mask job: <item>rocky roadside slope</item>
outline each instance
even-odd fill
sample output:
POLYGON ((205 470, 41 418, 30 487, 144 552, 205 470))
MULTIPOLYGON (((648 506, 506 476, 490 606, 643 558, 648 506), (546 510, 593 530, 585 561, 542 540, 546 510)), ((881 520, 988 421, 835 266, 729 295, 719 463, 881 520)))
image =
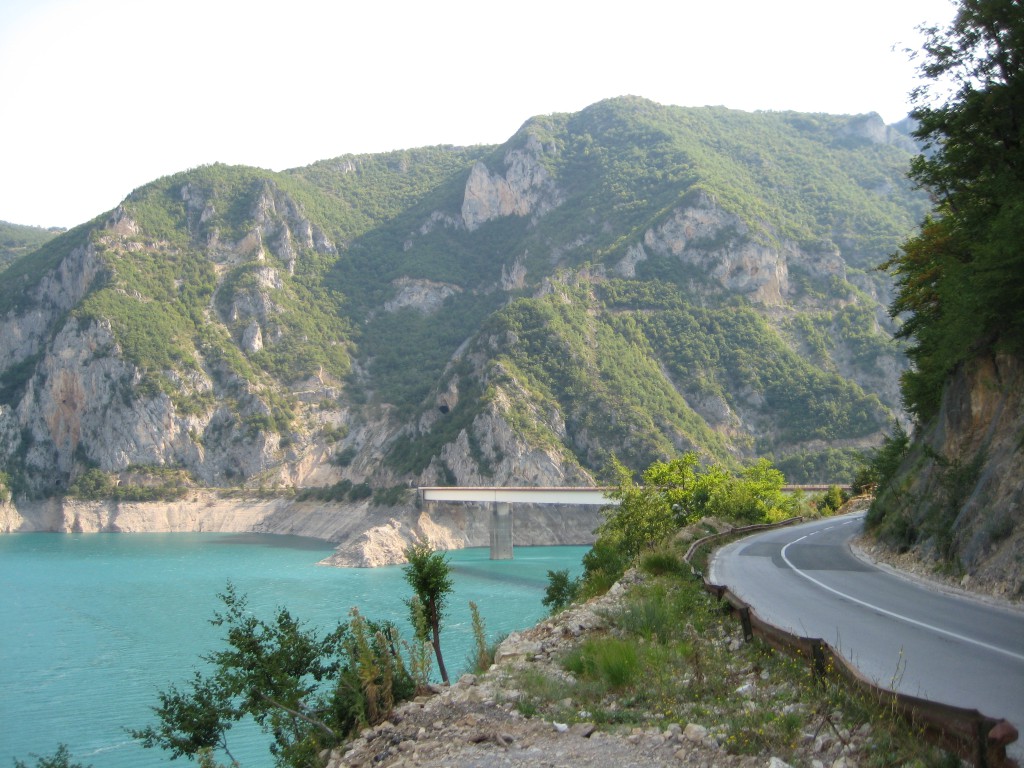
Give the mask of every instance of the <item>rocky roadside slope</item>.
POLYGON ((985 580, 973 579, 970 574, 957 577, 943 572, 941 562, 923 557, 916 549, 901 553, 867 536, 862 536, 853 542, 853 550, 858 557, 872 564, 908 579, 920 582, 934 589, 968 596, 974 599, 1024 612, 1024 596, 1011 579, 990 577, 985 580))
MULTIPOLYGON (((696 766, 731 768, 784 768, 788 764, 779 757, 730 755, 723 747, 724 729, 714 722, 659 723, 645 728, 616 728, 581 722, 570 724, 521 715, 517 705, 526 695, 517 687, 524 671, 567 679, 557 659, 589 635, 613 630, 608 615, 621 605, 628 589, 645 578, 632 570, 604 596, 576 605, 526 631, 512 634, 498 646, 495 664, 483 675, 466 674, 450 688, 438 688, 435 695, 420 697, 397 708, 389 720, 365 731, 344 750, 330 754, 327 768, 407 768, 480 768, 500 765, 551 768, 558 766, 605 768, 696 766)), ((853 768, 870 743, 869 725, 853 733, 841 728, 805 734, 802 748, 815 768, 853 768)), ((755 672, 746 657, 737 624, 734 633, 727 630, 708 640, 732 651, 739 684, 736 696, 745 696, 751 689, 774 684, 755 672)))

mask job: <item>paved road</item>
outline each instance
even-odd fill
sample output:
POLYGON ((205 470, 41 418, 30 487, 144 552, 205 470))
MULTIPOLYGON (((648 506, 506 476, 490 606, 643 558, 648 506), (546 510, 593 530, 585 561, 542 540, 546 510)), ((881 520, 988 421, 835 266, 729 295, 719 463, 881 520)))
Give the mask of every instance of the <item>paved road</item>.
MULTIPOLYGON (((710 580, 728 587, 754 608, 762 619, 800 635, 824 639, 876 683, 916 696, 977 710, 988 716, 1007 719, 1024 734, 1024 613, 935 590, 865 563, 853 554, 848 542, 862 530, 863 515, 858 514, 769 531, 739 541, 720 550, 710 566, 710 580)), ((1008 751, 1019 760, 1024 756, 1024 743, 1020 739, 1008 751)))

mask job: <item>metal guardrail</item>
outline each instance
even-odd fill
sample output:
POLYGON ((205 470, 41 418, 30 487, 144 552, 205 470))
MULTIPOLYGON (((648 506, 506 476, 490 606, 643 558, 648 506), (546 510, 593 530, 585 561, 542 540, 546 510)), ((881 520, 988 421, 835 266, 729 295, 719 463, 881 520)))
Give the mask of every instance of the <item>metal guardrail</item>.
POLYGON ((816 679, 832 673, 839 674, 850 686, 887 707, 920 728, 926 739, 980 768, 1018 768, 1017 762, 1006 755, 1006 746, 1017 740, 1018 732, 1007 720, 989 717, 974 709, 965 709, 896 692, 878 685, 867 679, 846 659, 822 639, 798 636, 762 620, 750 606, 724 586, 710 583, 702 573, 692 568, 691 559, 700 547, 719 539, 802 522, 802 516, 777 523, 748 526, 710 535, 694 541, 688 549, 684 558, 694 574, 702 580, 705 590, 728 604, 741 623, 745 640, 749 641, 756 637, 777 650, 809 659, 816 679))

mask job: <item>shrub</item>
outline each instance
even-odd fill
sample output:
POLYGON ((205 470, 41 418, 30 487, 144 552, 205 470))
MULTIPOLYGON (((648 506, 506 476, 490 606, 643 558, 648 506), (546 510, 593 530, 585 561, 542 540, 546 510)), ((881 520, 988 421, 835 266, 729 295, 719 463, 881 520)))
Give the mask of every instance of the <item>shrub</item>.
POLYGON ((848 497, 837 485, 832 485, 823 495, 818 506, 819 512, 823 515, 827 515, 832 514, 839 510, 846 501, 848 497))
POLYGON ((235 722, 250 716, 275 739, 271 749, 281 766, 317 765, 321 751, 338 746, 357 728, 382 722, 389 714, 394 703, 414 696, 416 685, 398 651, 399 639, 394 624, 369 621, 352 608, 350 621, 323 635, 307 629, 283 607, 270 622, 258 618, 249 610, 246 599, 230 584, 220 597, 225 607, 210 623, 225 629, 225 649, 202 656, 208 669, 194 672, 189 684, 158 693, 160 704, 154 708, 159 723, 130 733, 147 748, 160 747, 175 757, 200 757, 213 749, 223 749, 234 764, 226 737, 235 722))
POLYGON ((585 598, 604 593, 623 575, 629 563, 629 559, 613 536, 601 536, 583 557, 584 575, 577 597, 585 598))
POLYGON ((674 606, 668 600, 664 589, 644 590, 636 599, 631 599, 615 618, 615 624, 630 633, 642 637, 645 641, 669 642, 680 626, 679 615, 673 610, 674 606))

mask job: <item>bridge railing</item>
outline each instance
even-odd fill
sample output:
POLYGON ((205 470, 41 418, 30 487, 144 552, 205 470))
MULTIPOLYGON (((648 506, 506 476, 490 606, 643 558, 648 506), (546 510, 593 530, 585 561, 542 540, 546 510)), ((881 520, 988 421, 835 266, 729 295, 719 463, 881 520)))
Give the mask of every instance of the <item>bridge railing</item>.
POLYGON ((692 543, 684 558, 695 575, 702 580, 705 590, 730 606, 730 611, 740 619, 745 640, 749 641, 756 637, 779 651, 809 660, 815 678, 820 679, 829 674, 838 674, 852 687, 873 700, 886 706, 920 729, 926 739, 980 768, 1017 768, 1017 763, 1006 755, 1006 747, 1018 738, 1017 730, 1008 721, 987 716, 974 709, 967 709, 931 701, 893 691, 869 680, 851 663, 821 638, 802 637, 762 620, 750 606, 726 586, 713 584, 690 564, 694 555, 700 547, 724 538, 792 524, 803 521, 799 517, 773 524, 753 525, 707 536, 692 543))

